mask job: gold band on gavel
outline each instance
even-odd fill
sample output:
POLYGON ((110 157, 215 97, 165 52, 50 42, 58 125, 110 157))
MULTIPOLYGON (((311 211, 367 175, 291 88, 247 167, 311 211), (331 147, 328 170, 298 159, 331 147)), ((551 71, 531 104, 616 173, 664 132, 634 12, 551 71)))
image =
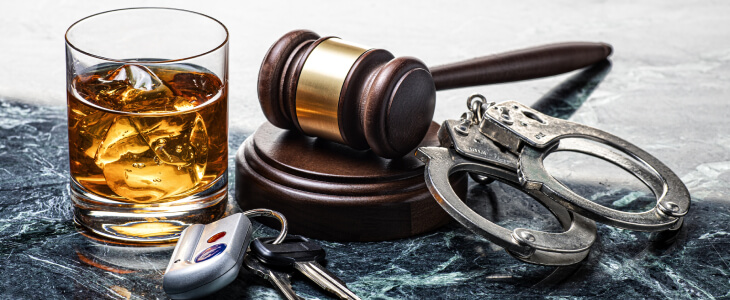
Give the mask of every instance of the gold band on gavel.
POLYGON ((344 41, 338 38, 330 38, 323 41, 313 49, 307 58, 302 68, 297 86, 295 99, 296 113, 299 125, 305 134, 345 143, 339 130, 338 111, 339 99, 344 82, 351 68, 358 58, 369 49, 344 41))

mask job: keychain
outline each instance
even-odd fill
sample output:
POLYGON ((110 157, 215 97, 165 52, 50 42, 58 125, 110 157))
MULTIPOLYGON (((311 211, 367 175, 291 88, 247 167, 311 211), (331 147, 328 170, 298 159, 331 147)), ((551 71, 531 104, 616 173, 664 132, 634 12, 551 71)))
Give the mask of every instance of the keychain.
POLYGON ((265 209, 254 209, 241 213, 237 213, 207 225, 199 224, 191 225, 182 232, 163 278, 163 288, 171 299, 190 299, 199 298, 213 293, 228 285, 237 277, 242 265, 258 276, 267 280, 289 300, 303 300, 292 288, 290 269, 295 269, 325 290, 330 292, 342 299, 359 300, 358 296, 348 288, 345 282, 320 264, 324 262, 325 250, 315 241, 296 235, 287 235, 288 225, 285 217, 276 211, 265 209), (281 224, 280 234, 276 237, 251 239, 252 225, 248 218, 262 216, 277 218, 281 224), (250 243, 252 249, 247 252, 250 243))
POLYGON ((645 231, 678 230, 690 205, 689 193, 686 187, 670 169, 657 159, 629 142, 598 129, 548 116, 515 101, 488 104, 483 95, 475 94, 468 98, 467 104, 469 111, 459 120, 446 120, 439 131, 440 147, 420 147, 415 155, 426 164, 425 173, 427 185, 438 202, 453 218, 472 231, 505 248, 509 253, 526 262, 545 265, 564 265, 578 262, 587 255, 590 246, 595 239, 595 225, 592 220, 622 228, 645 231), (657 205, 651 210, 639 213, 624 212, 612 209, 591 201, 577 194, 548 174, 542 162, 548 155, 560 151, 567 151, 583 153, 605 160, 626 170, 647 185, 657 199, 657 205), (562 233, 549 233, 523 229, 508 230, 480 216, 468 207, 454 192, 448 180, 449 174, 465 170, 481 183, 484 179, 497 180, 515 186, 542 203, 556 216, 566 231, 562 233))
POLYGON ((163 288, 170 298, 177 299, 195 299, 212 293, 231 283, 238 275, 246 252, 251 241, 252 225, 248 217, 266 216, 276 218, 281 224, 281 232, 271 244, 279 244, 284 240, 287 234, 287 222, 284 216, 275 211, 266 209, 254 209, 241 213, 237 213, 207 225, 199 224, 190 225, 181 234, 163 278, 163 288))

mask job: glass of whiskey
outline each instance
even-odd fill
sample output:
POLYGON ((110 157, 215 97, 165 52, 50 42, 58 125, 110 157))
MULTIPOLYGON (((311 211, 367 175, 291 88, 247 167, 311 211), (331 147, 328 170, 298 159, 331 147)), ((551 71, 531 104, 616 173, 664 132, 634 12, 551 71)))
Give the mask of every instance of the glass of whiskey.
POLYGON ((221 217, 227 205, 228 123, 227 77, 228 69, 228 31, 222 23, 205 15, 185 10, 162 8, 131 8, 104 12, 84 18, 71 25, 66 33, 67 103, 70 170, 70 197, 73 203, 75 222, 94 237, 126 244, 162 244, 174 242, 184 228, 193 223, 209 223, 221 217))

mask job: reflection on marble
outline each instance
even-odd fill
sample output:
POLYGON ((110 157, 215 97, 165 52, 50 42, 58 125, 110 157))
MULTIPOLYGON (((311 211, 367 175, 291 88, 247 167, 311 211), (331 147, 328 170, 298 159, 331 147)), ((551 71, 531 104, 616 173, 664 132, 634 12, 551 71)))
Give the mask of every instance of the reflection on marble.
MULTIPOLYGON (((689 188, 694 197, 691 210, 675 243, 667 245, 650 241, 649 234, 598 225, 599 237, 588 258, 576 266, 560 268, 537 266, 519 262, 491 243, 452 222, 435 232, 408 239, 373 243, 344 243, 322 242, 328 254, 327 268, 346 281, 350 288, 365 299, 398 299, 539 297, 590 296, 629 298, 707 298, 730 297, 730 202, 713 196, 719 191, 712 186, 694 185, 689 188)), ((4 175, 0 195, 0 298, 147 299, 166 298, 161 286, 162 277, 171 248, 126 248, 92 240, 77 232, 72 222, 68 190, 65 109, 61 107, 39 107, 0 99, 0 174, 4 175)), ((483 215, 508 228, 524 227, 547 230, 559 230, 558 223, 536 202, 515 189, 499 183, 482 186, 472 182, 467 203, 483 215)), ((650 201, 621 185, 577 181, 571 186, 580 193, 593 194, 596 201, 622 209, 643 209, 650 201)), ((217 299, 278 299, 279 295, 268 283, 247 272, 242 272, 235 282, 211 297, 217 299)), ((300 276, 295 274, 293 288, 304 297, 322 299, 332 297, 300 276)), ((565 103, 577 109, 591 91, 558 97, 573 100, 565 103)), ((248 133, 232 132, 230 140, 230 154, 242 143, 248 133)), ((601 74, 588 70, 571 78, 588 83, 601 81, 586 80, 601 74)), ((712 172, 692 173, 693 183, 711 180, 712 172)), ((256 224, 255 236, 274 235, 274 230, 256 224)), ((230 202, 228 212, 239 211, 235 201, 230 202)), ((561 108, 564 117, 572 114, 569 108, 561 108)))

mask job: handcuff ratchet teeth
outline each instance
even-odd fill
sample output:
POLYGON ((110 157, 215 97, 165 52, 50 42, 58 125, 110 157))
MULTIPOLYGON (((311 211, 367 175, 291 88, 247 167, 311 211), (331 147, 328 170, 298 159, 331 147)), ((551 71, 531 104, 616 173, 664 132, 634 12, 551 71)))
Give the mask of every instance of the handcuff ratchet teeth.
POLYGON ((440 147, 420 147, 415 154, 426 164, 425 173, 427 186, 442 207, 462 225, 500 245, 521 260, 538 264, 561 265, 576 263, 586 255, 595 238, 595 221, 622 228, 645 231, 677 230, 689 208, 690 198, 687 188, 671 170, 659 160, 632 144, 613 135, 591 127, 548 116, 517 102, 488 103, 482 95, 475 94, 468 98, 469 111, 459 120, 446 120, 439 131, 440 147), (629 172, 649 187, 657 200, 657 205, 649 211, 634 213, 618 211, 593 202, 578 195, 550 175, 542 163, 549 154, 560 151, 580 152, 607 161, 629 172), (519 188, 546 206, 558 219, 566 231, 562 233, 549 233, 517 229, 511 232, 476 214, 455 194, 448 180, 449 174, 465 170, 481 184, 487 178, 501 181, 519 188))

